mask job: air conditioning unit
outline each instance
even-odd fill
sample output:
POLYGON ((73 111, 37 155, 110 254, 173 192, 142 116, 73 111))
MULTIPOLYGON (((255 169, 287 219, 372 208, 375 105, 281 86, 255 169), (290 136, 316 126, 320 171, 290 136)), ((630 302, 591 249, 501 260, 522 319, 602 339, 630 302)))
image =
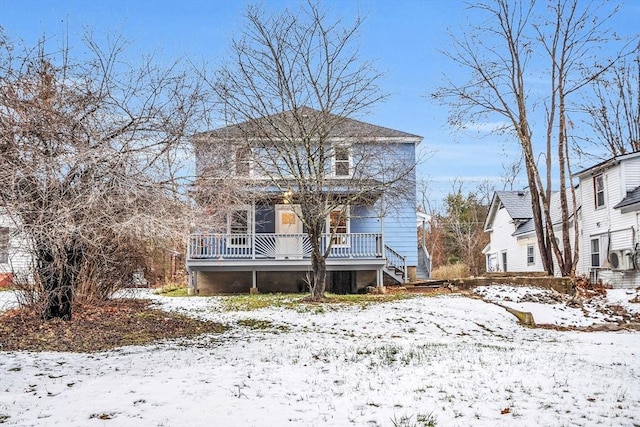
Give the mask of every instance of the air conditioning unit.
POLYGON ((609 260, 612 270, 631 270, 634 268, 632 260, 633 251, 630 249, 625 249, 621 250, 614 250, 609 253, 609 260))

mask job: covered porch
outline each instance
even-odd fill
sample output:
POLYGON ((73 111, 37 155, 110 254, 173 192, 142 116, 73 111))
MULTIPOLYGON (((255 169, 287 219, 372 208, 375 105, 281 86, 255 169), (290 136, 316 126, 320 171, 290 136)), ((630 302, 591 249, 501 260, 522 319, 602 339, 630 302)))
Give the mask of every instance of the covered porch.
MULTIPOLYGON (((259 292, 259 276, 264 280, 275 275, 294 277, 297 273, 296 284, 287 289, 300 288, 300 275, 311 271, 311 246, 308 235, 304 233, 266 233, 246 234, 224 233, 195 233, 190 236, 188 246, 186 263, 190 276, 190 286, 195 294, 200 289, 198 281, 214 277, 231 283, 240 282, 236 287, 238 291, 246 291, 250 282, 249 292, 259 292)), ((330 277, 341 278, 336 280, 350 280, 355 291, 371 286, 382 287, 384 283, 384 273, 386 272, 400 282, 406 281, 407 272, 406 259, 384 245, 381 233, 326 233, 321 238, 321 248, 323 252, 331 244, 326 264, 330 277), (351 279, 345 279, 347 273, 352 274, 351 279)))

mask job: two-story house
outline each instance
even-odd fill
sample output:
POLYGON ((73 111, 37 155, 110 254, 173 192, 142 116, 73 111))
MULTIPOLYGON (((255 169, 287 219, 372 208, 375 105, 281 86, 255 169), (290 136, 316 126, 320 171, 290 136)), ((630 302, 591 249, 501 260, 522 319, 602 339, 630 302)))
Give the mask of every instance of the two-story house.
POLYGON ((190 236, 186 264, 190 279, 190 291, 201 294, 224 292, 293 292, 306 290, 311 264, 311 245, 308 226, 303 219, 313 210, 326 214, 324 231, 320 239, 321 252, 326 253, 327 291, 346 293, 360 292, 371 286, 383 286, 386 281, 405 282, 415 277, 418 259, 415 175, 416 149, 423 137, 303 107, 299 110, 251 120, 194 135, 192 140, 196 161, 195 197, 206 212, 212 213, 210 223, 199 222, 190 236), (223 193, 227 193, 226 202, 220 202, 223 193), (308 138, 303 131, 311 129, 308 138))
POLYGON ((589 275, 592 281, 600 280, 614 286, 640 286, 640 188, 640 151, 615 157, 578 172, 574 176, 579 179, 582 202, 582 216, 581 227, 579 274, 589 275))
MULTIPOLYGON (((578 202, 579 255, 576 274, 588 276, 592 282, 599 281, 617 287, 640 286, 640 151, 611 158, 574 174, 579 181, 575 189, 578 202)), ((484 249, 488 271, 526 272, 542 271, 532 219, 530 195, 527 191, 495 192, 485 223, 485 231, 490 234, 490 242, 484 249)), ((552 198, 551 207, 554 229, 558 238, 561 225, 556 194, 552 198)), ((573 232, 569 241, 574 241, 573 232)))
MULTIPOLYGON (((515 272, 545 272, 541 259, 533 217, 531 201, 531 192, 524 191, 498 191, 494 193, 484 225, 484 232, 489 233, 490 241, 483 250, 485 257, 487 271, 515 272)), ((562 239, 562 222, 559 192, 554 192, 551 197, 550 208, 554 233, 560 246, 562 239)), ((573 231, 574 216, 570 215, 570 230, 573 231)), ((570 241, 574 240, 574 233, 570 232, 570 241)), ((571 212, 572 198, 568 197, 571 212)), ((576 198, 580 200, 580 195, 576 193, 576 198)))

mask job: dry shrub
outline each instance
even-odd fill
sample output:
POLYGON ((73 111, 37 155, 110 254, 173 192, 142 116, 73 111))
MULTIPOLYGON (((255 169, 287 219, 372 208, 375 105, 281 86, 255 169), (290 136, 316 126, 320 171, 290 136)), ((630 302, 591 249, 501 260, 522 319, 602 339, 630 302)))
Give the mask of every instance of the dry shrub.
POLYGON ((458 263, 454 264, 449 264, 437 267, 432 271, 431 278, 434 279, 441 279, 439 280, 461 278, 470 277, 469 268, 466 264, 462 263, 458 263))

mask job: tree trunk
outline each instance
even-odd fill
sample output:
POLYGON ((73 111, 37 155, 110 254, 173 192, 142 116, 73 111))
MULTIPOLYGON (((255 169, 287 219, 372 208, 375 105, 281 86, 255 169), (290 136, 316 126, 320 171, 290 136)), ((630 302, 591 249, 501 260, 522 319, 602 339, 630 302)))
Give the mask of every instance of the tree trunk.
POLYGON ((312 269, 313 273, 311 287, 311 301, 321 301, 324 297, 326 285, 326 261, 320 252, 314 248, 312 254, 312 269))
POLYGON ((50 320, 58 318, 65 320, 71 320, 72 316, 73 288, 76 283, 78 267, 81 264, 82 252, 76 248, 71 244, 71 248, 66 248, 62 251, 66 259, 60 260, 53 254, 53 249, 41 246, 38 259, 38 266, 37 270, 38 278, 44 290, 44 304, 41 316, 44 320, 50 320))

